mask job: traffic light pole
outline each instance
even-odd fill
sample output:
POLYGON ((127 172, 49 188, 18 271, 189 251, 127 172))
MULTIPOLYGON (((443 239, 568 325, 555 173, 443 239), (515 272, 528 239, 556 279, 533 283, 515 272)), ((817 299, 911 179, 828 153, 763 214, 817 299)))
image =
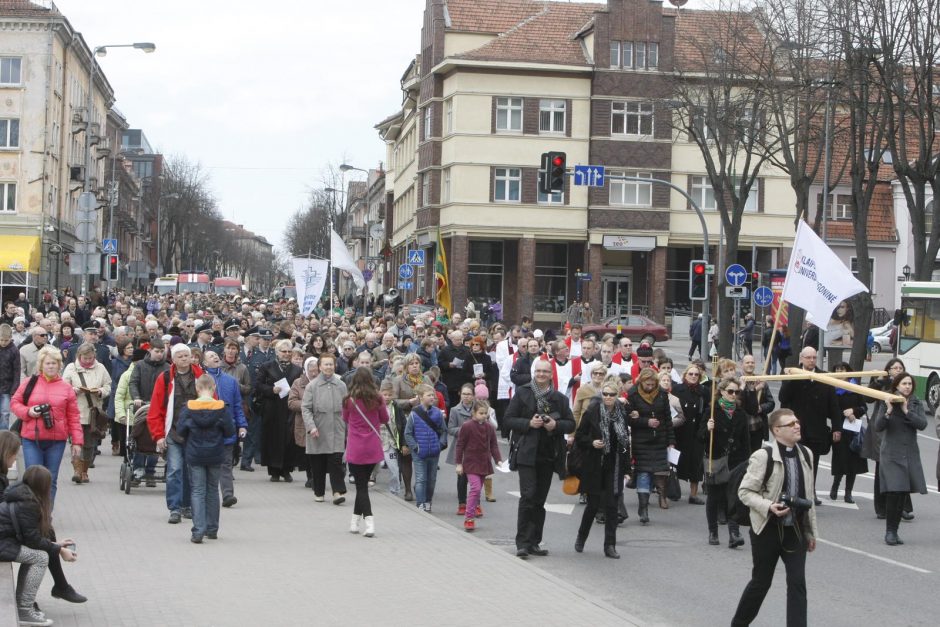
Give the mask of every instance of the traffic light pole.
MULTIPOLYGON (((661 179, 638 177, 623 175, 608 175, 606 179, 615 180, 634 181, 646 183, 656 183, 668 186, 686 198, 699 217, 703 234, 703 254, 702 259, 709 265, 709 238, 707 226, 703 212, 696 202, 686 190, 669 181, 661 179)), ((710 299, 711 287, 707 281, 706 297, 703 303, 702 324, 700 332, 700 353, 706 350, 709 325, 710 299)), ((716 372, 711 374, 716 377, 716 372)))

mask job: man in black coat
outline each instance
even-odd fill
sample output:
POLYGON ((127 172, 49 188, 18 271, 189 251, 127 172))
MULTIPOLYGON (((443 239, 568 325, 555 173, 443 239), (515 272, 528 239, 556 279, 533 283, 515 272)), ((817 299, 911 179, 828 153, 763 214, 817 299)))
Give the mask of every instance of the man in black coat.
POLYGON ((518 557, 525 558, 530 555, 545 556, 549 551, 540 547, 545 519, 545 503, 551 484, 553 472, 563 472, 564 468, 566 447, 564 435, 574 431, 575 423, 567 398, 551 387, 552 367, 549 361, 540 360, 536 362, 533 382, 517 388, 506 412, 506 423, 512 431, 513 444, 516 450, 512 460, 519 474, 520 498, 518 509, 516 543, 518 557))
MULTIPOLYGON (((818 469, 820 457, 828 453, 831 448, 831 443, 839 437, 841 433, 833 433, 827 421, 831 424, 841 424, 841 413, 835 388, 826 384, 807 379, 782 381, 780 392, 780 403, 782 408, 791 409, 800 421, 803 444, 814 453, 814 482, 818 469)), ((806 345, 800 353, 799 359, 801 368, 808 371, 824 372, 816 367, 817 355, 816 349, 806 345)), ((815 504, 820 505, 821 501, 814 496, 815 504)))
POLYGON ((438 357, 438 364, 440 368, 443 382, 447 387, 449 399, 448 407, 454 407, 460 403, 460 389, 464 384, 473 382, 472 356, 470 350, 464 343, 464 334, 460 331, 454 331, 450 336, 450 343, 441 350, 438 357))
POLYGON ((532 364, 540 357, 540 346, 538 340, 534 338, 529 338, 524 345, 525 351, 520 345, 520 353, 512 367, 510 373, 510 381, 518 388, 531 383, 532 379, 532 364))

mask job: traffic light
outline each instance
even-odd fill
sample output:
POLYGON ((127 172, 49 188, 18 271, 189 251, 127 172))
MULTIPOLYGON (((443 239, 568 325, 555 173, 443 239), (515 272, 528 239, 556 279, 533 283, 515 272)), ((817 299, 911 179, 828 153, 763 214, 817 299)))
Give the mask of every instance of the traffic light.
POLYGON ((547 178, 548 189, 549 193, 563 193, 565 188, 566 178, 566 153, 560 152, 547 152, 548 161, 547 178))
POLYGON ((116 254, 110 254, 106 256, 106 262, 107 266, 106 271, 106 276, 109 281, 115 281, 119 279, 119 256, 116 254))
POLYGON ((761 280, 761 273, 757 271, 751 272, 752 288, 755 289, 760 286, 761 280))
POLYGON ((693 301, 700 301, 706 299, 708 291, 708 277, 706 271, 706 262, 703 260, 691 260, 689 268, 689 298, 693 301))

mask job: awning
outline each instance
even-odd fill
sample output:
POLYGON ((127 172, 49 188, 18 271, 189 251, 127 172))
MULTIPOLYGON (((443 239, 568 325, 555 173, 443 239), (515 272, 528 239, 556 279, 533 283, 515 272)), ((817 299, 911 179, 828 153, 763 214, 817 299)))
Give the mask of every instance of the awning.
POLYGON ((6 235, 0 237, 0 271, 11 272, 27 272, 35 274, 39 274, 41 253, 39 237, 29 236, 22 236, 6 235))

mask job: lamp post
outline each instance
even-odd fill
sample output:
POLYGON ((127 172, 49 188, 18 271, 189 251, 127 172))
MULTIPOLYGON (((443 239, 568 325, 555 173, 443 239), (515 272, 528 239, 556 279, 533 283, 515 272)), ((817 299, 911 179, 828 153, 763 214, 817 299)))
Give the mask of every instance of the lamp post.
MULTIPOLYGON (((357 171, 366 174, 366 186, 367 184, 366 194, 362 199, 366 205, 366 214, 364 222, 365 235, 364 258, 364 265, 366 270, 368 270, 369 257, 371 256, 370 246, 371 208, 368 203, 368 181, 369 171, 344 163, 338 167, 342 172, 357 171)), ((369 280, 366 280, 363 289, 363 315, 366 315, 366 309, 368 298, 369 280)))
MULTIPOLYGON (((148 42, 139 42, 130 44, 113 44, 98 46, 93 49, 90 61, 89 76, 89 82, 86 97, 86 113, 88 125, 84 134, 84 170, 83 192, 91 192, 91 178, 93 162, 91 158, 90 127, 92 120, 92 112, 94 105, 95 80, 97 73, 97 63, 95 57, 100 56, 106 56, 108 48, 115 48, 122 47, 139 49, 148 54, 154 52, 156 48, 155 44, 148 42)), ((85 292, 87 288, 87 267, 83 267, 81 293, 85 292)))

